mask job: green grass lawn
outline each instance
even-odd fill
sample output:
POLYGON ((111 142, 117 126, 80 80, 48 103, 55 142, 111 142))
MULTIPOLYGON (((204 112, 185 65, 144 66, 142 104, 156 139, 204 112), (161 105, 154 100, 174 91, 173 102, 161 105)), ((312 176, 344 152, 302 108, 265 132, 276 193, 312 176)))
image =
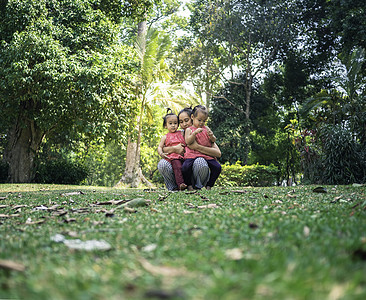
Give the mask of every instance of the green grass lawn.
POLYGON ((366 186, 326 186, 327 193, 314 193, 315 186, 253 188, 217 188, 190 193, 180 192, 171 193, 164 190, 143 190, 47 185, 0 185, 0 299, 331 299, 366 299, 366 186), (129 206, 129 200, 145 198, 147 206, 129 206))

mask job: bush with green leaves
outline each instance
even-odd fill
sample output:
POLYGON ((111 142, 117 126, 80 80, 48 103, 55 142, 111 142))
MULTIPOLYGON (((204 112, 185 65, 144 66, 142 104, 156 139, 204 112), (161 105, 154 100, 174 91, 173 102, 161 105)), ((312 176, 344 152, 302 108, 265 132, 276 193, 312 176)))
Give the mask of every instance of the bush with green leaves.
POLYGON ((39 183, 46 183, 69 184, 79 184, 83 182, 87 177, 89 172, 87 168, 81 163, 77 161, 73 161, 68 159, 56 159, 53 160, 42 162, 38 165, 36 173, 35 181, 39 183))
POLYGON ((357 140, 352 134, 352 132, 341 125, 337 125, 333 126, 329 125, 324 127, 321 132, 321 136, 323 152, 322 166, 323 164, 322 180, 324 183, 331 184, 342 184, 361 183, 365 181, 365 172, 366 168, 365 155, 365 151, 357 140))
POLYGON ((222 165, 222 171, 217 181, 217 185, 222 186, 269 186, 273 185, 278 182, 279 172, 278 168, 272 165, 268 166, 256 164, 254 165, 248 165, 242 166, 239 161, 232 165, 226 163, 222 165))

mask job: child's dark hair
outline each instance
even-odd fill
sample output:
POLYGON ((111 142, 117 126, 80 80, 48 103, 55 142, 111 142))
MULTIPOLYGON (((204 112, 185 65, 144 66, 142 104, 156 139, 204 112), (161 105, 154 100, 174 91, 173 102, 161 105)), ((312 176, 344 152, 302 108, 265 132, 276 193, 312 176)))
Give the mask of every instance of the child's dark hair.
POLYGON ((164 129, 167 124, 167 118, 171 116, 173 116, 177 117, 178 122, 179 121, 178 116, 172 112, 173 111, 169 108, 167 109, 167 113, 163 118, 163 127, 164 129))
POLYGON ((194 117, 196 117, 199 111, 200 112, 204 114, 204 115, 208 116, 208 111, 206 107, 202 105, 198 105, 194 107, 192 113, 194 117))
POLYGON ((192 108, 190 107, 185 107, 185 108, 181 110, 178 114, 178 118, 179 120, 179 116, 183 113, 187 113, 189 117, 191 116, 192 112, 192 108))

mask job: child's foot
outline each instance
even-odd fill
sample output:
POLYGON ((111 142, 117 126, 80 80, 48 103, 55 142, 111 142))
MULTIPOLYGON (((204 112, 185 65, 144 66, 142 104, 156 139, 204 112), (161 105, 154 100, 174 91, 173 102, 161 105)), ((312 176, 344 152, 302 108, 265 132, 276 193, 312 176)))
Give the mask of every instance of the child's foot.
POLYGON ((184 183, 182 183, 181 185, 180 183, 179 190, 181 191, 186 189, 187 187, 188 186, 184 183))
POLYGON ((206 186, 206 190, 211 190, 211 187, 210 186, 206 186))
POLYGON ((190 185, 187 187, 188 191, 193 191, 194 190, 192 185, 190 185))

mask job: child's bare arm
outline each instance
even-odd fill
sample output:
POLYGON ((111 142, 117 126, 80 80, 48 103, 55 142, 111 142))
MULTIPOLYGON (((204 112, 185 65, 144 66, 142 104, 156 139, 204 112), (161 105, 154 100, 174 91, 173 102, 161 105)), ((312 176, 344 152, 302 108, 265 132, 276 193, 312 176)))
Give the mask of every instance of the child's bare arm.
POLYGON ((213 143, 212 147, 207 147, 200 145, 196 142, 195 142, 189 145, 189 147, 190 149, 199 151, 200 153, 214 157, 220 158, 221 156, 221 152, 219 148, 216 143, 213 143))
POLYGON ((164 153, 164 151, 163 150, 166 138, 165 134, 163 137, 162 137, 157 150, 159 155, 163 158, 166 158, 164 159, 168 158, 167 154, 169 153, 164 153))
POLYGON ((175 146, 173 146, 163 147, 163 152, 166 154, 176 153, 181 155, 183 156, 185 151, 185 147, 184 144, 179 144, 175 146))
POLYGON ((192 133, 192 130, 189 128, 188 127, 185 131, 185 140, 187 145, 192 144, 195 140, 195 134, 194 134, 195 132, 192 133))
POLYGON ((212 143, 215 143, 216 142, 216 138, 212 131, 209 127, 206 126, 207 131, 209 138, 212 143))

